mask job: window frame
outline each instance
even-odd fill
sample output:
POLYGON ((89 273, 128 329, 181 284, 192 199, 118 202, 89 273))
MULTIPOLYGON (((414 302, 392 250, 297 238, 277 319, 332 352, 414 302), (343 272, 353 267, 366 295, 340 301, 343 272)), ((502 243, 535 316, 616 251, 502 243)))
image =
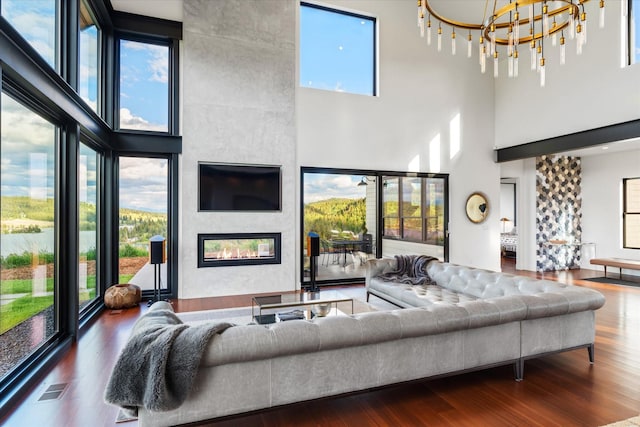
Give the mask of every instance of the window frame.
MULTIPOLYGON (((373 26, 372 33, 372 47, 372 62, 371 66, 372 80, 371 94, 358 93, 347 91, 342 92, 355 95, 359 95, 377 97, 378 95, 378 21, 376 17, 359 13, 348 11, 304 1, 301 1, 299 5, 300 8, 306 7, 356 18, 371 21, 373 26)), ((302 55, 299 51, 299 60, 300 76, 302 76, 302 66, 300 62, 302 55)), ((310 88, 311 87, 301 85, 299 80, 300 87, 310 88)), ((300 40, 299 41, 298 45, 301 45, 300 40)), ((302 26, 302 22, 300 22, 300 26, 302 26)))
POLYGON ((384 211, 385 197, 384 184, 382 194, 382 210, 381 221, 382 219, 381 235, 383 239, 397 240, 416 243, 447 247, 446 241, 447 233, 446 220, 447 222, 447 207, 448 180, 446 175, 424 174, 408 174, 403 176, 398 176, 382 175, 382 180, 389 179, 398 179, 398 211, 397 215, 385 215, 384 211), (443 217, 443 241, 434 243, 429 238, 429 224, 435 219, 437 223, 438 215, 432 216, 429 214, 430 208, 427 198, 427 191, 430 179, 441 179, 443 187, 443 202, 444 206, 443 217), (405 215, 404 204, 404 178, 420 178, 420 216, 409 216, 405 215), (419 219, 421 226, 421 239, 408 238, 405 228, 405 221, 408 219, 419 219), (398 220, 398 235, 385 234, 387 220, 398 220))
POLYGON ((176 43, 171 39, 137 35, 125 32, 116 32, 114 42, 115 60, 114 91, 113 97, 114 113, 113 130, 116 131, 138 134, 176 135, 178 126, 177 86, 179 82, 175 81, 177 75, 176 70, 178 53, 176 43), (121 119, 120 115, 121 107, 120 103, 121 95, 121 45, 123 41, 127 41, 145 44, 167 47, 168 60, 167 67, 168 76, 167 91, 167 104, 166 108, 167 120, 167 129, 163 131, 141 129, 121 128, 121 119))
POLYGON ((98 16, 90 0, 78 0, 78 32, 77 65, 77 86, 76 91, 81 98, 85 101, 90 108, 89 101, 83 98, 80 92, 80 89, 83 82, 81 70, 82 66, 82 30, 80 27, 82 5, 84 5, 96 28, 97 32, 96 48, 97 52, 96 86, 96 103, 94 112, 99 116, 104 118, 104 80, 107 75, 104 70, 105 68, 105 57, 104 53, 105 49, 103 30, 98 16))
MULTIPOLYGON (((630 181, 637 181, 640 185, 640 177, 636 177, 634 178, 624 178, 622 182, 623 186, 623 210, 622 215, 623 225, 622 229, 623 233, 622 240, 624 250, 625 249, 640 249, 640 247, 628 246, 627 242, 628 238, 627 231, 628 233, 627 218, 632 215, 635 218, 640 217, 640 210, 636 211, 629 210, 629 204, 627 186, 630 181)), ((634 200, 635 204, 640 205, 640 200, 634 200)))
POLYGON ((107 285, 116 283, 117 252, 117 204, 114 200, 118 179, 114 171, 118 155, 124 153, 146 156, 164 156, 169 159, 172 219, 169 228, 170 240, 167 248, 175 265, 170 279, 176 284, 166 298, 174 298, 177 294, 178 229, 177 225, 179 156, 182 144, 179 134, 179 44, 182 37, 182 23, 117 12, 104 0, 86 0, 86 4, 95 13, 96 23, 102 30, 99 72, 102 77, 98 89, 100 117, 81 97, 78 90, 79 68, 79 1, 56 1, 59 6, 58 56, 59 65, 54 69, 7 20, 0 18, 0 89, 31 110, 55 124, 58 129, 56 184, 56 277, 58 334, 25 359, 9 373, 0 379, 0 417, 36 385, 41 373, 51 367, 104 309, 102 298, 107 285), (168 133, 120 132, 114 128, 115 70, 119 63, 114 51, 118 32, 165 41, 169 46, 169 102, 168 133), (103 185, 97 201, 100 218, 97 230, 100 248, 98 274, 100 298, 96 298, 82 310, 78 310, 78 186, 79 145, 82 141, 100 153, 99 175, 103 185))

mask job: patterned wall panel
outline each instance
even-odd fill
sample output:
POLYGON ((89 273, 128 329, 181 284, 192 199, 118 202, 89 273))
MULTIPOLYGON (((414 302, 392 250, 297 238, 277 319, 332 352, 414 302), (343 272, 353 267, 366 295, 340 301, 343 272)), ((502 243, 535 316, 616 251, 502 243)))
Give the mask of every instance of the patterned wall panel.
POLYGON ((582 209, 581 186, 581 159, 576 157, 552 155, 536 157, 536 224, 537 230, 536 234, 537 248, 536 271, 551 271, 579 267, 581 250, 581 225, 582 209))

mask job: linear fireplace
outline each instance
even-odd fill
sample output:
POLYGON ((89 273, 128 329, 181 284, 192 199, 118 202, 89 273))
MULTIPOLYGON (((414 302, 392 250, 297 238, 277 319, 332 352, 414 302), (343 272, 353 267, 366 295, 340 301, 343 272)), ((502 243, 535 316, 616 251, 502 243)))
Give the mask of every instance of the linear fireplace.
POLYGON ((281 264, 281 233, 219 233, 217 234, 198 234, 198 268, 209 267, 250 265, 269 264, 281 264))

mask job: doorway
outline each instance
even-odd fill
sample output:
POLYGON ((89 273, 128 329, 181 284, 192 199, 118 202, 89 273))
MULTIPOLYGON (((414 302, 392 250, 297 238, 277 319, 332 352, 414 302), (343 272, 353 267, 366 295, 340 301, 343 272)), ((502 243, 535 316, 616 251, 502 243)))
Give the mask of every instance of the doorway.
POLYGON ((519 238, 518 240, 517 218, 518 214, 517 209, 517 178, 501 178, 500 187, 500 239, 501 261, 502 265, 511 265, 515 266, 517 259, 519 238))
POLYGON ((311 279, 311 260, 306 251, 307 237, 312 232, 318 235, 320 242, 320 253, 315 262, 315 278, 318 283, 347 283, 362 279, 365 275, 365 264, 368 259, 376 256, 376 238, 378 217, 377 212, 377 177, 366 171, 308 168, 302 168, 302 233, 303 237, 302 282, 309 283, 311 279))

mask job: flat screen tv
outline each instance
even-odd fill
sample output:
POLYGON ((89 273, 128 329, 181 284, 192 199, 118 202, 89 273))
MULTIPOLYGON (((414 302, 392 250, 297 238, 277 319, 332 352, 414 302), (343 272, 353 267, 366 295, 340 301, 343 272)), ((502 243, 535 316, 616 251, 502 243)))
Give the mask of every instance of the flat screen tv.
POLYGON ((198 203, 200 211, 281 211, 281 166, 251 165, 211 163, 199 163, 198 203))

